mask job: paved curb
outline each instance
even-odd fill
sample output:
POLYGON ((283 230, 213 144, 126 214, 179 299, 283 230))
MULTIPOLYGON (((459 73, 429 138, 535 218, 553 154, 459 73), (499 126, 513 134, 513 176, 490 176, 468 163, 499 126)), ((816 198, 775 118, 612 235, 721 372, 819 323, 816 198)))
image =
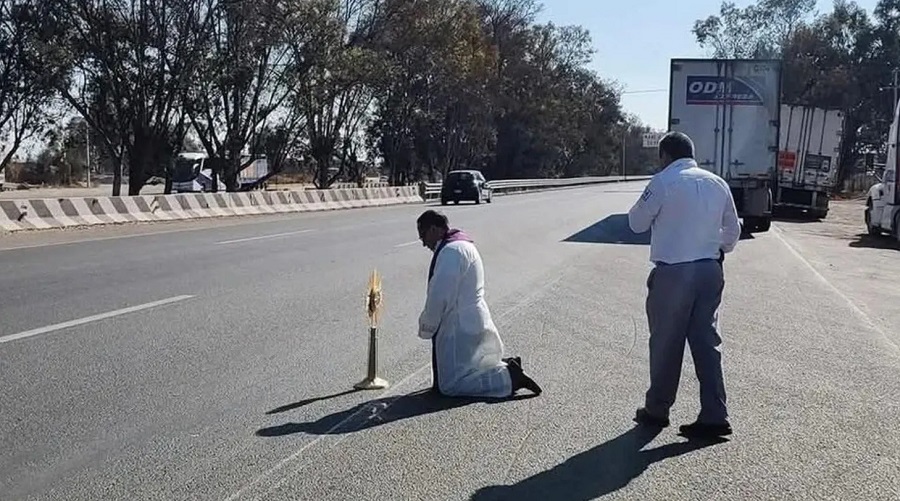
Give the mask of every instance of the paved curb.
POLYGON ((334 210, 418 203, 424 203, 415 186, 295 191, 261 191, 234 193, 201 193, 166 195, 8 200, 0 200, 0 229, 11 232, 17 231, 140 222, 182 220, 234 216, 334 210))

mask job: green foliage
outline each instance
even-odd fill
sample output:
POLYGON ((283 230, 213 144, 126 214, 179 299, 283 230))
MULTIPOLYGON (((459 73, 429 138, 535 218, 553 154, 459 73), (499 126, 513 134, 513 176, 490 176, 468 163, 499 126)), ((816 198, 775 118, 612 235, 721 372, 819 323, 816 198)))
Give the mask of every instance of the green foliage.
POLYGON ((135 195, 152 175, 165 175, 173 157, 187 144, 207 151, 213 168, 228 190, 235 190, 245 154, 268 156, 270 166, 311 165, 314 182, 322 189, 339 180, 355 180, 376 167, 397 184, 436 178, 455 168, 477 168, 493 179, 607 174, 620 166, 624 125, 640 126, 622 116, 617 89, 587 69, 593 52, 590 34, 578 26, 535 25, 539 5, 533 0, 73 0, 62 2, 1 0, 32 5, 31 24, 7 22, 8 26, 28 26, 25 48, 36 51, 42 63, 33 80, 62 98, 81 115, 116 170, 116 178, 129 174, 129 192, 135 195))

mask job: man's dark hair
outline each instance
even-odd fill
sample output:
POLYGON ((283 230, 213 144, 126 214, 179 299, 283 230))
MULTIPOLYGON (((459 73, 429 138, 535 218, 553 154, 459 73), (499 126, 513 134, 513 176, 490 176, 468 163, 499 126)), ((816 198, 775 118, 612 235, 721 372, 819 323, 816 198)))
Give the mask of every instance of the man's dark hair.
POLYGON ((660 158, 664 153, 669 155, 673 160, 677 160, 685 158, 694 158, 694 145, 692 141, 686 134, 679 132, 670 132, 663 137, 659 144, 659 148, 660 158))
POLYGON ((449 222, 447 217, 443 214, 434 210, 427 210, 421 214, 417 220, 417 225, 426 228, 433 226, 443 229, 449 229, 449 222))

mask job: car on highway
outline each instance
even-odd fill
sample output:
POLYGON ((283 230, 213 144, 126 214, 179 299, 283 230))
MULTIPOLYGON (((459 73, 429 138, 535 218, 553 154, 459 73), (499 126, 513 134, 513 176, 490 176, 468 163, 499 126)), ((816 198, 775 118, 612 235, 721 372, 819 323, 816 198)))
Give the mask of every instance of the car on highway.
POLYGON ((448 173, 441 186, 441 204, 445 205, 452 201, 457 204, 461 201, 472 201, 479 205, 483 200, 490 204, 492 200, 492 189, 480 171, 474 170, 456 170, 448 173))

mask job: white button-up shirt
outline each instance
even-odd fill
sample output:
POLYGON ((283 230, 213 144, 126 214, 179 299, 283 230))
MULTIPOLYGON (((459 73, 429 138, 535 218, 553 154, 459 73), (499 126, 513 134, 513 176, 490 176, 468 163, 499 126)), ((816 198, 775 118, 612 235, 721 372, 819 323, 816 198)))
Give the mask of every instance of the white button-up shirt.
POLYGON ((672 163, 652 178, 641 196, 629 211, 629 225, 636 234, 652 230, 650 260, 655 263, 675 264, 705 259, 718 259, 721 251, 728 253, 734 249, 740 237, 740 227, 737 212, 729 186, 722 178, 701 168, 691 159, 681 159, 672 163))

